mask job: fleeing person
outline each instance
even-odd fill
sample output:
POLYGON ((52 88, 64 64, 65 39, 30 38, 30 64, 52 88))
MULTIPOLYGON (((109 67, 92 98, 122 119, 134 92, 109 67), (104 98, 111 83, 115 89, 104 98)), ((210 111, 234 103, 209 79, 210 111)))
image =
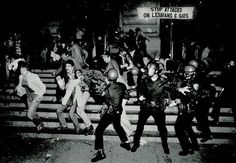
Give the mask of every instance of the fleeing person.
POLYGON ((19 96, 23 96, 25 93, 27 97, 27 108, 28 106, 27 116, 35 125, 37 129, 38 133, 39 132, 44 128, 44 125, 41 119, 36 112, 38 107, 41 102, 46 91, 46 87, 37 74, 33 73, 29 71, 27 63, 23 61, 19 61, 18 63, 18 67, 20 71, 19 82, 19 83, 16 88, 16 90, 19 96))

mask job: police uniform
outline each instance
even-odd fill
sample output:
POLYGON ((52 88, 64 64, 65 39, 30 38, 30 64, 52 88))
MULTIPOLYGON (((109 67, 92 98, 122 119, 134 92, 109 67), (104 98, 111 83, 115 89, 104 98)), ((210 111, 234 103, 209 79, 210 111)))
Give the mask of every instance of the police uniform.
POLYGON ((213 100, 213 98, 215 91, 214 87, 211 86, 207 79, 203 76, 199 76, 198 79, 200 86, 199 94, 199 98, 196 111, 196 115, 195 116, 198 123, 197 128, 197 129, 201 131, 202 137, 201 142, 205 142, 208 140, 212 139, 212 134, 209 126, 208 117, 209 113, 209 109, 213 100))
POLYGON ((95 132, 95 150, 97 150, 96 154, 95 155, 91 160, 92 162, 96 162, 105 158, 106 158, 106 156, 104 152, 103 135, 104 132, 107 127, 112 123, 114 128, 118 135, 122 143, 120 145, 121 147, 127 149, 125 150, 130 150, 130 144, 128 143, 128 139, 126 135, 126 133, 121 125, 121 115, 123 110, 122 105, 122 100, 124 99, 128 99, 129 95, 125 85, 123 83, 117 82, 118 75, 119 75, 117 70, 112 68, 108 72, 108 80, 110 80, 110 82, 107 86, 104 91, 104 95, 105 101, 102 110, 101 118, 95 132))
POLYGON ((234 125, 236 128, 236 106, 235 99, 236 99, 234 95, 236 91, 236 81, 235 77, 236 71, 235 61, 233 60, 231 60, 231 65, 230 62, 228 63, 222 73, 220 78, 219 79, 219 85, 223 88, 220 96, 215 100, 215 104, 213 108, 212 115, 213 120, 218 123, 219 121, 220 113, 220 109, 224 106, 231 107, 232 109, 233 114, 234 118, 234 125))
POLYGON ((206 77, 206 69, 204 69, 203 65, 200 61, 200 66, 199 63, 195 60, 191 60, 188 64, 196 68, 197 72, 197 73, 194 80, 200 85, 198 92, 199 94, 199 98, 196 111, 196 116, 195 116, 198 123, 197 128, 201 132, 203 139, 202 137, 201 142, 205 142, 208 140, 212 139, 212 134, 209 126, 208 119, 209 109, 213 99, 213 97, 215 93, 215 88, 211 86, 209 81, 206 77))
POLYGON ((111 83, 105 88, 104 93, 105 91, 106 106, 108 107, 106 112, 102 115, 98 125, 95 132, 95 150, 103 149, 103 134, 106 128, 112 123, 113 123, 114 128, 117 133, 119 137, 122 142, 126 142, 128 139, 124 130, 120 122, 122 110, 122 102, 123 98, 129 98, 129 95, 124 84, 119 82, 115 82, 111 83))
POLYGON ((178 138, 182 151, 178 153, 180 155, 194 154, 194 149, 199 151, 199 146, 198 144, 196 135, 192 128, 192 121, 195 115, 195 113, 197 106, 199 98, 199 95, 197 91, 197 86, 198 88, 199 84, 193 80, 186 80, 186 79, 178 82, 177 88, 189 87, 189 92, 185 92, 185 95, 181 93, 179 93, 179 97, 181 101, 181 102, 178 107, 179 107, 178 116, 174 127, 175 129, 176 135, 178 138))
POLYGON ((162 141, 162 145, 165 153, 169 155, 169 150, 167 142, 167 134, 168 134, 165 122, 166 119, 164 110, 165 108, 164 102, 166 97, 168 97, 167 91, 168 85, 166 80, 162 78, 158 77, 157 79, 153 81, 148 77, 146 77, 141 84, 141 91, 140 96, 146 97, 144 101, 142 101, 140 110, 139 115, 137 127, 136 131, 134 135, 134 145, 130 151, 135 152, 139 146, 140 139, 146 123, 147 119, 152 115, 154 119, 160 133, 160 136, 162 141))

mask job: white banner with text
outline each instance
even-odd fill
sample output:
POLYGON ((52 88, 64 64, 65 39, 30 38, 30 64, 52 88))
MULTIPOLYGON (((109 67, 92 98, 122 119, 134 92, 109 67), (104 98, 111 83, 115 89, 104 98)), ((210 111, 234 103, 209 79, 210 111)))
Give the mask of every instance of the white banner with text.
POLYGON ((163 19, 193 19, 193 13, 194 7, 140 7, 142 8, 137 8, 138 14, 138 18, 141 19, 158 19, 156 18, 163 19))

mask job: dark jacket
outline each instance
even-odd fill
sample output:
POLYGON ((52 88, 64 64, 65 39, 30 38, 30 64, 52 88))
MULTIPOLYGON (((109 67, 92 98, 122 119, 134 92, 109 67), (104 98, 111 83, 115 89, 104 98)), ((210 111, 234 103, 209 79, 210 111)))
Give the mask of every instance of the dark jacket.
POLYGON ((108 85, 104 90, 105 94, 105 102, 108 107, 122 112, 122 100, 125 99, 129 99, 129 94, 127 90, 125 85, 123 83, 117 82, 113 82, 109 84, 108 85))
POLYGON ((144 78, 142 83, 141 84, 141 91, 140 96, 144 96, 146 99, 145 98, 145 102, 148 106, 149 103, 156 103, 153 105, 157 106, 161 106, 163 105, 166 98, 169 98, 168 92, 169 86, 169 84, 167 80, 163 78, 159 77, 157 80, 153 81, 148 77, 144 78))

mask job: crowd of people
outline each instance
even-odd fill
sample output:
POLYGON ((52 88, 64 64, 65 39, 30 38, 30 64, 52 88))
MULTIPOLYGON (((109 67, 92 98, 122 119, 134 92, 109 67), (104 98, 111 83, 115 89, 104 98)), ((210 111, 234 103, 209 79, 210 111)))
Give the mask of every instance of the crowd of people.
MULTIPOLYGON (((169 58, 154 58, 147 53, 146 45, 146 41, 150 41, 140 28, 136 28, 135 31, 131 30, 125 33, 118 28, 105 52, 100 55, 105 66, 98 65, 98 69, 91 69, 91 67, 86 61, 89 54, 83 39, 84 30, 77 30, 75 38, 71 40, 71 44, 67 46, 62 43, 55 44, 50 54, 51 58, 58 63, 58 68, 53 74, 57 82, 57 95, 54 102, 60 103, 60 107, 56 111, 60 126, 58 130, 64 130, 68 128, 63 112, 69 108, 69 116, 74 125, 75 133, 80 133, 81 131, 78 120, 78 115, 83 120, 85 127, 83 131, 85 135, 95 134, 95 150, 98 150, 91 161, 96 162, 106 158, 103 142, 103 134, 108 125, 112 123, 122 143, 119 146, 134 153, 139 148, 141 136, 148 117, 153 116, 161 137, 163 149, 165 154, 171 153, 168 146, 168 131, 166 127, 166 116, 165 110, 167 106, 174 106, 178 108, 178 116, 176 120, 174 128, 182 150, 178 155, 185 156, 199 150, 197 137, 192 127, 193 118, 196 117, 197 123, 197 129, 201 131, 202 137, 201 142, 205 142, 213 138, 209 125, 208 114, 209 116, 209 108, 214 107, 211 116, 215 124, 219 123, 220 108, 226 104, 225 99, 232 109, 236 123, 236 114, 233 94, 235 90, 235 80, 233 76, 235 73, 235 62, 232 58, 227 61, 224 68, 221 72, 220 77, 212 81, 212 75, 206 62, 197 58, 193 58, 183 61, 175 61, 169 58), (130 91, 137 91, 137 99, 136 103, 140 105, 140 109, 136 131, 132 126, 126 114, 126 104, 130 97, 130 91), (95 130, 94 127, 85 111, 86 104, 90 97, 94 98, 95 102, 102 104, 100 122, 95 130), (127 139, 133 135, 133 146, 127 139), (216 91, 216 86, 221 89, 216 91)), ((17 95, 21 97, 26 95, 28 111, 27 116, 35 125, 38 132, 44 129, 44 125, 36 111, 46 91, 46 86, 37 75, 31 72, 28 67, 28 61, 25 59, 17 62, 18 67, 15 71, 19 77, 16 88, 17 95)), ((44 56, 44 50, 41 55, 44 56)))

